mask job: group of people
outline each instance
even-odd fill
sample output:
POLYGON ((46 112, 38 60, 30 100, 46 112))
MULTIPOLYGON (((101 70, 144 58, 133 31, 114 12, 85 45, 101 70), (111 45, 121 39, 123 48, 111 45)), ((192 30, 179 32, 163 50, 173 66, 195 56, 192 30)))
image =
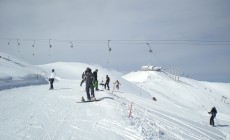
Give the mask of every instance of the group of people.
MULTIPOLYGON (((94 72, 92 72, 90 68, 87 67, 85 71, 83 72, 82 76, 82 80, 80 84, 81 87, 84 82, 85 82, 86 88, 86 93, 88 101, 93 100, 95 100, 94 87, 96 91, 100 90, 98 88, 98 81, 97 77, 98 71, 96 68, 94 72), (91 90, 91 94, 90 96, 90 92, 91 90)), ((215 116, 216 118, 217 111, 215 107, 213 107, 210 112, 207 113, 211 114, 210 120, 209 124, 213 126, 215 125, 214 120, 215 116)), ((53 84, 55 79, 55 75, 56 75, 54 70, 53 68, 51 74, 49 78, 50 86, 50 90, 54 89, 53 84)), ((100 83, 105 89, 110 90, 109 84, 110 82, 110 78, 107 74, 106 76, 106 80, 104 84, 103 79, 101 83, 100 83)), ((119 85, 121 85, 117 79, 115 83, 113 83, 117 90, 118 88, 119 90, 119 85)))
MULTIPOLYGON (((97 73, 98 75, 98 71, 96 68, 94 72, 92 72, 90 68, 87 67, 85 71, 82 74, 82 80, 80 84, 81 87, 84 82, 85 82, 87 98, 89 100, 95 100, 96 98, 95 99, 94 89, 94 87, 97 92, 99 90, 98 85, 98 78, 97 73), (91 91, 91 95, 90 97, 90 93, 91 91)), ((99 84, 101 85, 105 88, 104 89, 110 90, 110 85, 109 87, 110 82, 110 78, 107 74, 106 77, 105 84, 102 79, 102 82, 99 84)), ((116 84, 116 88, 119 89, 119 86, 120 84, 118 80, 113 84, 116 84)))

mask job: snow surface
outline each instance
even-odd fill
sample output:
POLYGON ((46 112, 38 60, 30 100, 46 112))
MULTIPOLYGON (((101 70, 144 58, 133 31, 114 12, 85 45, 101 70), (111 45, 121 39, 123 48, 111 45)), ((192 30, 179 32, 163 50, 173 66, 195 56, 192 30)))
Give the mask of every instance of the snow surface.
MULTIPOLYGON (((123 76, 123 74, 113 70, 109 70, 97 65, 87 64, 72 62, 60 62, 38 66, 30 66, 31 70, 25 69, 29 67, 23 63, 24 68, 15 63, 10 64, 11 66, 7 67, 6 61, 1 59, 1 80, 0 85, 4 82, 15 79, 15 81, 32 73, 36 70, 40 72, 46 72, 46 76, 54 68, 58 78, 54 84, 54 90, 48 90, 50 85, 31 85, 24 87, 0 90, 0 140, 31 140, 74 140, 78 139, 85 140, 93 139, 108 140, 114 140, 129 139, 133 140, 148 139, 154 139, 172 140, 176 139, 189 140, 217 140, 221 139, 226 140, 230 140, 230 104, 229 99, 230 83, 213 83, 197 81, 192 79, 184 78, 180 78, 179 82, 172 80, 167 73, 163 72, 143 71, 132 72, 123 76), (80 87, 81 75, 87 66, 93 70, 97 68, 99 70, 98 77, 99 82, 107 75, 111 77, 110 91, 95 91, 96 98, 102 100, 97 102, 83 103, 79 102, 82 96, 86 97, 84 86, 80 87), (210 116, 208 112, 214 106, 217 108, 216 127, 212 127, 208 125, 210 116), (118 79, 121 84, 119 90, 113 90, 113 83, 118 79), (226 101, 221 100, 223 96, 227 97, 226 101), (132 111, 129 118, 131 104, 132 102, 132 111), (155 97, 158 101, 153 101, 151 97, 155 97)), ((22 62, 18 59, 14 59, 15 62, 22 62)), ((15 87, 17 87, 17 82, 15 82, 15 87)), ((104 89, 100 85, 99 89, 104 89)))
POLYGON ((36 67, 29 64, 17 58, 1 52, 0 53, 0 91, 6 89, 31 85, 35 85, 48 84, 48 82, 46 79, 46 74, 47 73, 43 72, 36 67))

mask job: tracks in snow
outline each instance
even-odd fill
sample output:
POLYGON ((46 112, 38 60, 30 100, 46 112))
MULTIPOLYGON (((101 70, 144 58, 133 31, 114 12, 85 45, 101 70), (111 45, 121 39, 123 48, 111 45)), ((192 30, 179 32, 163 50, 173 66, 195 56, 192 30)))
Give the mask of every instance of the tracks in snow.
MULTIPOLYGON (((133 108, 132 117, 126 119, 130 122, 130 127, 131 127, 137 131, 144 139, 165 139, 163 138, 169 139, 167 138, 174 139, 184 139, 205 140, 217 140, 226 139, 225 135, 221 132, 215 128, 210 127, 187 119, 179 116, 168 115, 168 114, 151 108, 147 106, 142 105, 136 102, 133 103, 133 108)), ((129 106, 131 102, 130 100, 120 97, 116 95, 113 95, 118 102, 122 107, 125 112, 129 106)))

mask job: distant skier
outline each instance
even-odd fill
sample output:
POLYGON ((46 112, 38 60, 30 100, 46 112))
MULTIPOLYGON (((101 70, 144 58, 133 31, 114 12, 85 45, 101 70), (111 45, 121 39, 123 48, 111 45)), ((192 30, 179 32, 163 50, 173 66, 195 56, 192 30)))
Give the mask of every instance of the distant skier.
POLYGON ((93 73, 94 79, 93 84, 95 88, 96 91, 100 90, 98 88, 98 81, 97 76, 98 70, 96 68, 95 71, 93 73))
POLYGON ((116 82, 114 84, 117 90, 119 90, 119 85, 121 85, 119 81, 117 79, 116 82))
POLYGON ((214 120, 215 116, 216 118, 217 111, 215 107, 213 107, 210 112, 207 113, 211 114, 210 123, 210 125, 214 126, 215 125, 214 120))
POLYGON ((106 75, 106 81, 104 86, 106 90, 106 85, 108 88, 109 91, 110 89, 109 85, 110 81, 110 77, 109 79, 108 75, 106 75))
POLYGON ((55 75, 54 69, 52 69, 52 72, 49 79, 50 83, 50 90, 54 89, 53 87, 53 83, 55 78, 56 73, 55 75))
POLYGON ((85 74, 86 80, 85 78, 86 86, 86 92, 88 101, 93 100, 95 100, 94 89, 93 85, 94 77, 90 68, 87 68, 85 72, 85 74), (90 92, 91 90, 91 97, 90 96, 89 90, 90 92), (92 100, 91 98, 92 97, 92 100))

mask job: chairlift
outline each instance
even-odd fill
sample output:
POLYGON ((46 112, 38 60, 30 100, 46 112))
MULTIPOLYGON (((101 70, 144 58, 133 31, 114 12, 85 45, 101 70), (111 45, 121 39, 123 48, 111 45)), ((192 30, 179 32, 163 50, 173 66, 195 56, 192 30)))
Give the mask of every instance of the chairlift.
POLYGON ((35 40, 32 41, 34 42, 32 46, 33 48, 33 55, 35 55, 34 50, 35 44, 35 40))
POLYGON ((73 48, 74 47, 72 42, 70 42, 71 46, 69 47, 73 48))
POLYGON ((49 43, 50 49, 52 47, 51 43, 51 39, 49 39, 49 43))
POLYGON ((153 52, 150 45, 148 44, 150 43, 146 43, 149 47, 149 52, 152 53, 153 52))
POLYGON ((110 41, 109 39, 108 41, 108 47, 109 51, 108 54, 108 58, 107 63, 109 63, 110 59, 110 53, 112 50, 110 46, 109 47, 110 43, 109 45, 110 41))
POLYGON ((19 46, 20 46, 19 39, 17 39, 18 50, 18 54, 20 49, 19 46))
POLYGON ((20 44, 19 39, 17 39, 17 44, 19 47, 20 44))
POLYGON ((9 39, 8 43, 8 47, 9 46, 11 41, 9 39))

